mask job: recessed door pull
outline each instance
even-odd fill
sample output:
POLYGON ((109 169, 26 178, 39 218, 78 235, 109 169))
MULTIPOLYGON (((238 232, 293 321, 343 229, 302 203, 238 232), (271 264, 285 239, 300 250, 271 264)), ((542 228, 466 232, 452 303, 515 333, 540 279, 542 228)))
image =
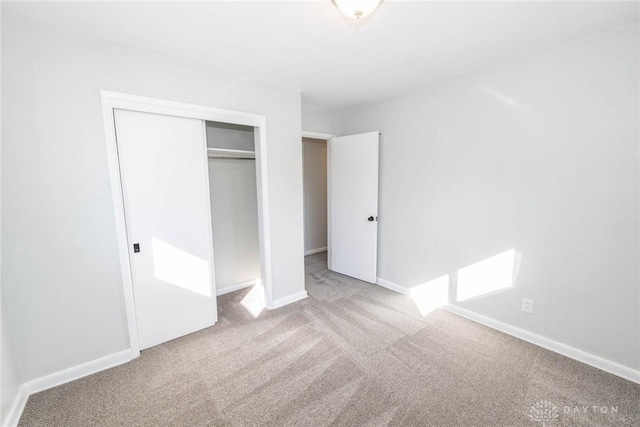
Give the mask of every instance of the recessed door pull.
POLYGON ((139 253, 140 251, 140 245, 139 243, 135 243, 133 244, 134 252, 135 253, 139 253))

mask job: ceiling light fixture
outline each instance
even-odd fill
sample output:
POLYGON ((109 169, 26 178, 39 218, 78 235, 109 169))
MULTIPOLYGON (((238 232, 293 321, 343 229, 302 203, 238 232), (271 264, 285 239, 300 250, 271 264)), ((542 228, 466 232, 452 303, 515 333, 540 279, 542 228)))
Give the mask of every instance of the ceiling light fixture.
POLYGON ((333 0, 334 3, 341 12, 346 16, 350 18, 359 19, 364 17, 372 13, 378 6, 383 0, 333 0))

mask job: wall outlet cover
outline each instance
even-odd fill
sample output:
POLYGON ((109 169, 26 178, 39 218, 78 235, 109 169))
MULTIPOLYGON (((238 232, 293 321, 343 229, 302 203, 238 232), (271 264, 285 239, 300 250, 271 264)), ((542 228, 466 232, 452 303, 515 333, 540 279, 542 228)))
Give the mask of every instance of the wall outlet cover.
POLYGON ((521 311, 531 314, 533 314, 534 308, 534 300, 523 298, 522 301, 521 311))

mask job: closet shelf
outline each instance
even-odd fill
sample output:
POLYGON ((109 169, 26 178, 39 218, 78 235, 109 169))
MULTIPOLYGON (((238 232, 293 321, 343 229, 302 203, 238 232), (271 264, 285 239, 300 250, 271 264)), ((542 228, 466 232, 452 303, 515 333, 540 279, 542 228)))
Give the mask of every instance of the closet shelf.
POLYGON ((208 157, 219 158, 228 158, 251 159, 255 159, 255 151, 239 150, 230 149, 214 148, 207 148, 208 157))

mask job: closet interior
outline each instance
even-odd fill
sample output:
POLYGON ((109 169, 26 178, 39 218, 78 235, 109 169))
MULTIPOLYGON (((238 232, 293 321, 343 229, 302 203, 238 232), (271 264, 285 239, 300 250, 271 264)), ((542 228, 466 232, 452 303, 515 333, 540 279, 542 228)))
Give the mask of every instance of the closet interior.
POLYGON ((254 127, 207 121, 206 126, 209 183, 213 240, 216 290, 219 295, 253 285, 261 278, 260 264, 255 147, 254 127))

